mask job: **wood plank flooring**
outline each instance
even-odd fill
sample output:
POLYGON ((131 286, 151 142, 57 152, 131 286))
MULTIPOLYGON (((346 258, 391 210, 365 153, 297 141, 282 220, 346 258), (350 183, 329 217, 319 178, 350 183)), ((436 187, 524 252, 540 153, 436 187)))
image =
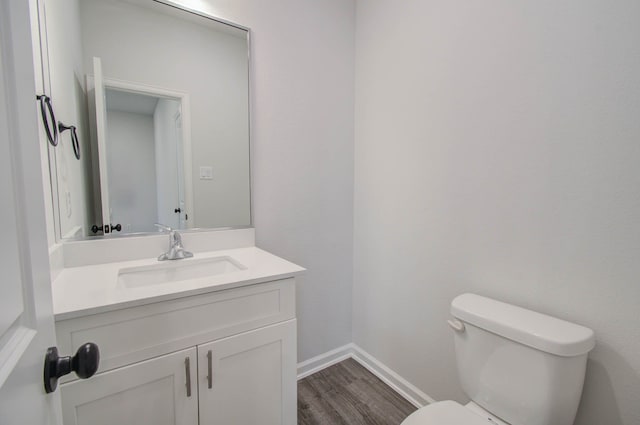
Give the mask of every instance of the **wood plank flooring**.
POLYGON ((348 359, 303 379, 298 382, 298 425, 398 425, 416 408, 353 359, 348 359))

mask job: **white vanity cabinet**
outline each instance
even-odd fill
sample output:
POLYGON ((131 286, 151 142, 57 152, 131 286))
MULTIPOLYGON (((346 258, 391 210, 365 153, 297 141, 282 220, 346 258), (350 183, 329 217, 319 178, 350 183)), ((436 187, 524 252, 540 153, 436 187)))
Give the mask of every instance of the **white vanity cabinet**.
POLYGON ((294 278, 246 286, 118 310, 60 320, 55 324, 61 352, 72 352, 85 341, 95 342, 100 347, 101 359, 99 373, 87 381, 69 377, 62 380, 61 390, 64 425, 99 425, 103 424, 140 425, 296 425, 296 331, 294 278))
POLYGON ((197 378, 196 349, 191 348, 106 372, 96 376, 90 381, 77 381, 61 385, 63 405, 63 419, 65 425, 104 425, 127 424, 182 425, 198 425, 198 409, 197 392, 193 384, 197 378), (186 391, 186 373, 193 388, 189 397, 186 391))
POLYGON ((199 376, 198 387, 200 424, 255 424, 266 425, 295 424, 297 396, 296 381, 296 362, 295 321, 289 321, 284 323, 230 337, 207 344, 198 346, 198 358, 199 376))

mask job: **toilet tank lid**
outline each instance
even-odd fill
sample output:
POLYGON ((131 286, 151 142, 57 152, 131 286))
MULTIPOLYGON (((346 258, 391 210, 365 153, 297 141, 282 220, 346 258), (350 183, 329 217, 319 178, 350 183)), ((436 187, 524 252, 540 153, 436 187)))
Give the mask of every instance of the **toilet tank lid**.
POLYGON ((509 339, 545 352, 566 357, 578 356, 589 352, 595 345, 595 339, 594 332, 589 328, 550 316, 474 294, 467 293, 456 297, 451 303, 451 314, 462 321, 509 339))

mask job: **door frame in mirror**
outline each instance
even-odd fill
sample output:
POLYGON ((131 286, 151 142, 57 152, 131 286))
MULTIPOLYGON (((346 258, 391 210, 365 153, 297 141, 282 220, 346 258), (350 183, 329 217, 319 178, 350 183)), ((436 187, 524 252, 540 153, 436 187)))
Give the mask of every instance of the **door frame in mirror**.
MULTIPOLYGON (((105 77, 102 79, 105 90, 109 89, 150 96, 171 99, 180 101, 181 105, 182 127, 183 160, 184 180, 185 192, 184 196, 186 209, 189 213, 189 222, 194 223, 195 219, 194 204, 192 162, 191 123, 191 117, 190 98, 188 93, 151 85, 140 83, 127 81, 105 77)), ((94 76, 88 74, 87 79, 87 87, 89 93, 94 86, 94 76)), ((90 118, 95 120, 95 117, 90 114, 90 118)), ((91 124, 92 133, 95 125, 91 124)), ((103 217, 103 222, 110 222, 103 217)), ((189 226, 188 228, 182 230, 190 230, 189 226)))

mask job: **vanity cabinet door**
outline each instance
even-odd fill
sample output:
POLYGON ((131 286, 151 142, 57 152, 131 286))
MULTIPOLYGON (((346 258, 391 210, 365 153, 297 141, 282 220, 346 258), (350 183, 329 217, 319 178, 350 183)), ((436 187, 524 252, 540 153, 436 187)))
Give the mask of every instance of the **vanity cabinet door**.
POLYGON ((189 349, 166 355, 96 375, 89 381, 76 381, 61 385, 63 410, 63 425, 198 425, 196 347, 189 349))
POLYGON ((295 425, 297 421, 296 411, 297 397, 296 366, 296 320, 292 320, 282 323, 243 333, 207 344, 198 346, 199 400, 200 425, 295 425))

